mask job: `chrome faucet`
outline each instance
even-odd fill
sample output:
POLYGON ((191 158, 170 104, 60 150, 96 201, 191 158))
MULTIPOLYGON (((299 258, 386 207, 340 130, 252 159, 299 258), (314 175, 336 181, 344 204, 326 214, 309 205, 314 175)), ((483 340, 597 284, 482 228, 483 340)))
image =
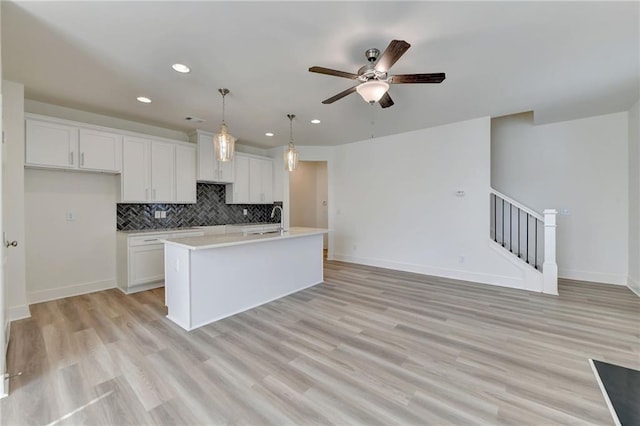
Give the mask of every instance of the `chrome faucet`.
POLYGON ((273 207, 270 218, 274 218, 276 210, 277 209, 281 210, 280 211, 280 225, 278 229, 279 232, 284 232, 284 225, 283 227, 284 216, 282 207, 278 205, 277 205, 273 207))

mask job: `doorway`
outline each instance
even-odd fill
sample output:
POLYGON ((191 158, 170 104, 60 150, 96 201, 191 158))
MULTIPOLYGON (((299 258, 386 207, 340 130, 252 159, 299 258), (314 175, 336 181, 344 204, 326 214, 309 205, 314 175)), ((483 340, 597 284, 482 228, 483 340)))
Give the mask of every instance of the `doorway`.
MULTIPOLYGON (((298 226, 320 228, 328 228, 328 186, 327 161, 300 161, 295 171, 289 174, 290 224, 293 227, 298 226)), ((323 246, 325 257, 328 249, 328 234, 324 234, 323 246)))

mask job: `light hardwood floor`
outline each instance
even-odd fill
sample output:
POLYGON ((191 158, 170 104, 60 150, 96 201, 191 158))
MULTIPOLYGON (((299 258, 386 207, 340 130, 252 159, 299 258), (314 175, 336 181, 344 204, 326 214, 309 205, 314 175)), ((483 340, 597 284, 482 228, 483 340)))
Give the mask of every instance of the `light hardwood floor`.
POLYGON ((588 362, 590 357, 636 369, 640 368, 640 300, 626 288, 562 280, 558 297, 336 262, 326 262, 323 284, 188 333, 166 319, 162 288, 128 296, 113 290, 32 305, 32 318, 13 322, 8 363, 10 370, 24 372, 11 380, 12 395, 0 401, 1 425, 88 424, 298 424, 399 424, 406 425, 439 424, 613 424, 588 362))

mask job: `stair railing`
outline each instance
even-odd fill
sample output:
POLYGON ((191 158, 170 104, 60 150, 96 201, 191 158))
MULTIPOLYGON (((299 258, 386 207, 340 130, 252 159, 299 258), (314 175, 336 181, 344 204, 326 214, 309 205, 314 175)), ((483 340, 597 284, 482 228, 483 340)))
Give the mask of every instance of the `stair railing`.
POLYGON ((543 274, 543 293, 557 294, 556 234, 556 211, 552 209, 545 210, 543 214, 538 213, 505 195, 491 189, 490 196, 490 238, 494 241, 529 265, 543 274))

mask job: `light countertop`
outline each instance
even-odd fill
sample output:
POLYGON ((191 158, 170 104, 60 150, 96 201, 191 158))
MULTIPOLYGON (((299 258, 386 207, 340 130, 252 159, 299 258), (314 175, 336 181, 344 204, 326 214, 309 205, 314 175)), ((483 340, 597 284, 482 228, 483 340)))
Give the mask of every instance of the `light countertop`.
POLYGON ((132 235, 160 234, 175 233, 179 232, 192 231, 197 231, 202 229, 198 227, 184 227, 180 228, 166 228, 154 229, 132 230, 128 230, 116 231, 121 234, 132 235))
POLYGON ((251 223, 233 223, 224 225, 214 225, 206 226, 206 225, 186 227, 172 228, 144 229, 138 230, 125 230, 117 231, 118 233, 130 235, 162 234, 189 231, 194 231, 205 230, 209 228, 225 227, 224 226, 239 228, 246 227, 278 225, 280 224, 277 222, 253 222, 251 223))
POLYGON ((199 237, 171 238, 163 241, 167 244, 171 244, 192 250, 200 250, 230 246, 255 243, 282 239, 297 238, 306 236, 323 234, 328 232, 329 229, 300 227, 293 227, 283 233, 278 232, 261 234, 250 234, 236 233, 207 235, 199 237))

